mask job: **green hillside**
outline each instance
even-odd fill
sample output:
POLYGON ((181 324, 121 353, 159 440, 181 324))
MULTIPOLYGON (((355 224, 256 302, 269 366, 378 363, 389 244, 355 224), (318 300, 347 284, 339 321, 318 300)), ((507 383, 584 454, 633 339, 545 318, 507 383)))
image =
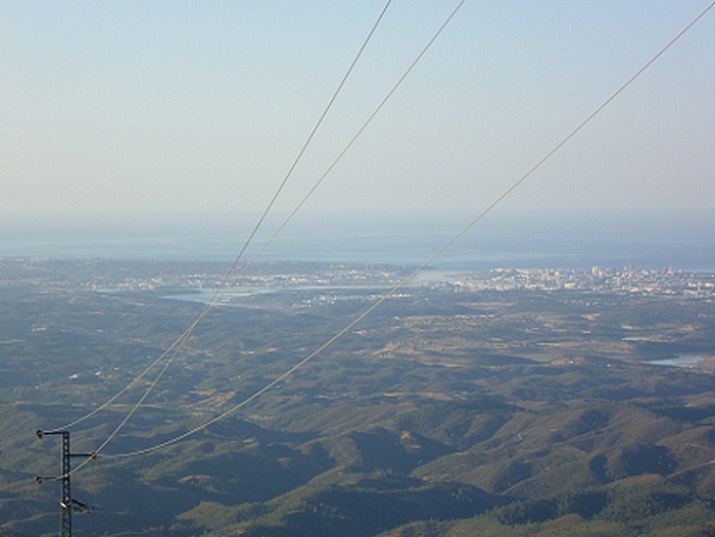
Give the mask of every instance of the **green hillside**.
MULTIPOLYGON (((138 456, 114 457, 168 441, 239 403, 322 344, 376 293, 375 282, 361 288, 326 284, 245 296, 212 311, 139 411, 99 457, 72 477, 73 495, 90 508, 75 516, 75 535, 304 537, 308 536, 403 537, 510 536, 713 536, 715 515, 715 312, 711 299, 675 293, 641 294, 598 291, 470 290, 442 284, 410 287, 306 366, 234 414, 169 447, 138 456), (649 362, 680 356, 699 356, 703 360, 692 367, 664 367, 649 362)), ((0 294, 0 421, 0 528, 8 535, 55 535, 59 516, 59 484, 50 481, 38 486, 34 477, 56 475, 61 450, 56 436, 38 440, 34 432, 78 419, 121 389, 156 357, 201 309, 200 303, 170 298, 178 289, 108 290, 117 280, 139 282, 157 266, 117 266, 78 262, 53 274, 50 262, 29 281, 6 267, 0 294), (88 288, 101 280, 102 289, 88 288)), ((153 377, 71 430, 73 451, 91 451, 112 433, 153 377)), ((175 269, 194 275, 195 267, 177 265, 175 269)), ((322 268, 324 274, 362 273, 322 268)), ((259 275, 274 278, 279 264, 259 275)), ((163 278, 182 279, 165 271, 163 278)))

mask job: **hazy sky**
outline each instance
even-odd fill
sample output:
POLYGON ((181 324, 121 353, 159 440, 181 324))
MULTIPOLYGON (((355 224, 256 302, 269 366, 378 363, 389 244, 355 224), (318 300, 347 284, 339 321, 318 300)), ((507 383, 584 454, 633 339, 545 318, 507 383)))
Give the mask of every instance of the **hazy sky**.
MULTIPOLYGON (((0 213, 87 212, 255 211, 263 208, 287 170, 383 6, 384 1, 117 1, 113 2, 0 0, 0 213)), ((305 210, 430 209, 481 210, 553 147, 711 2, 707 0, 553 1, 468 0, 454 20, 311 201, 305 210)), ((715 208, 715 8, 645 74, 507 201, 506 207, 516 209, 715 208)), ((281 200, 278 211, 291 208, 340 151, 456 5, 456 1, 395 0, 281 200)))

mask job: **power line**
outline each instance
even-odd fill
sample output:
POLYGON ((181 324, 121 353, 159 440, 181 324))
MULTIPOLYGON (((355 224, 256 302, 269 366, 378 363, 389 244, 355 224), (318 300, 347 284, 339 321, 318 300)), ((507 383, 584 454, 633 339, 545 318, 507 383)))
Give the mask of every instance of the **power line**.
POLYGON ((152 452, 174 444, 190 436, 229 416, 271 389, 301 368, 353 328, 373 311, 408 283, 463 236, 524 182, 578 133, 670 48, 706 14, 715 5, 714 1, 647 62, 576 127, 560 141, 541 159, 448 241, 427 260, 361 313, 346 326, 311 353, 270 382, 237 404, 204 423, 178 436, 150 447, 126 453, 106 456, 112 458, 127 458, 152 452))
POLYGON ((105 408, 134 386, 137 382, 143 378, 155 367, 171 354, 167 362, 126 417, 122 421, 112 437, 121 429, 146 399, 178 354, 183 348, 199 324, 225 293, 226 289, 237 279, 229 282, 230 278, 283 189, 297 166, 334 103, 383 18, 392 0, 387 1, 340 82, 283 179, 273 195, 243 246, 202 311, 189 327, 156 359, 119 392, 92 411, 77 419, 56 429, 68 429, 86 420, 105 408))
MULTIPOLYGON (((237 275, 231 283, 242 276, 246 271, 275 239, 299 210, 312 195, 323 181, 332 171, 339 162, 378 114, 440 35, 462 6, 466 0, 461 0, 399 79, 356 133, 328 168, 294 209, 259 251, 237 275)), ((134 406, 120 424, 110 435, 94 452, 99 453, 110 443, 131 417, 139 408, 168 367, 168 362, 139 401, 134 406)), ((224 295, 229 287, 225 285, 214 293, 212 300, 217 300, 224 295)), ((259 393, 262 393, 280 381, 276 381, 259 393)), ((80 464, 74 471, 80 470, 84 464, 80 464)), ((210 424, 205 424, 201 428, 206 428, 210 424)), ((251 400, 256 397, 261 394, 256 394, 251 400)), ((175 357, 177 350, 170 361, 175 357)))
MULTIPOLYGON (((233 283, 246 272, 272 243, 297 213, 301 209, 322 183, 338 164, 383 108, 436 40, 462 6, 466 0, 461 0, 432 37, 374 110, 342 150, 296 206, 278 227, 273 234, 239 273, 234 278, 233 283)), ((224 288, 222 295, 226 292, 224 288)))

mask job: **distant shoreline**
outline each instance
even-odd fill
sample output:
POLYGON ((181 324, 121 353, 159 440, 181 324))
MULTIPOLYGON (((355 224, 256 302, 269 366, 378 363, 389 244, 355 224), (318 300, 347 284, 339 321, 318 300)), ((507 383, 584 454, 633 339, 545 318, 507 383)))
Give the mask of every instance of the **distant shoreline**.
MULTIPOLYGON (((715 214, 709 211, 671 212, 652 211, 643 213, 610 213, 581 215, 533 213, 525 214, 504 213, 479 223, 432 264, 431 269, 449 271, 476 271, 497 268, 613 268, 634 267, 655 270, 669 267, 697 272, 715 271, 715 214)), ((231 262, 240 250, 254 223, 249 217, 234 218, 228 215, 153 217, 108 217, 104 219, 86 217, 32 219, 26 216, 14 218, 4 215, 0 240, 0 258, 37 258, 231 262)), ((450 240, 468 219, 464 214, 435 213, 424 215, 409 213, 393 219, 384 214, 369 218, 356 214, 339 217, 334 215, 306 216, 285 229, 261 256, 260 260, 383 264, 397 266, 419 266, 450 240)), ((243 258, 248 261, 265 242, 277 223, 268 221, 243 258)))

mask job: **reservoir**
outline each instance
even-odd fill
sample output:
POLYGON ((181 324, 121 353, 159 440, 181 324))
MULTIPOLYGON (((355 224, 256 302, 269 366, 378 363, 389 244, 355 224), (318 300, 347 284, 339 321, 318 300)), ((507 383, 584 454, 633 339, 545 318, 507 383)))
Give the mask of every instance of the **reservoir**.
POLYGON ((658 360, 651 361, 645 362, 652 365, 668 366, 673 367, 688 367, 696 364, 703 361, 703 358, 699 356, 680 356, 675 358, 658 360))

